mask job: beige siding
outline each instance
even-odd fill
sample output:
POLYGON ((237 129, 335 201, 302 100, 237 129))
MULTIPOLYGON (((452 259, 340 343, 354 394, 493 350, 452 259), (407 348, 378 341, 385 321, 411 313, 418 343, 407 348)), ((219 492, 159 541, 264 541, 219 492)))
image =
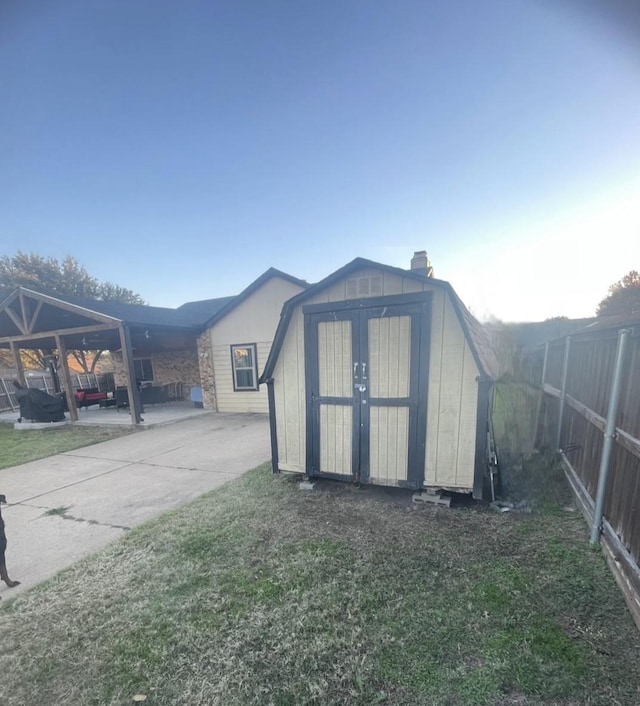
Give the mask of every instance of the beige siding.
POLYGON ((470 490, 473 486, 475 444, 476 438, 477 368, 452 304, 443 291, 434 292, 432 315, 427 426, 426 467, 426 485, 470 490))
POLYGON ((350 475, 352 471, 352 410, 351 406, 321 404, 320 409, 320 468, 323 472, 350 475))
POLYGON ((231 345, 250 344, 257 344, 257 354, 258 376, 261 374, 268 356, 284 302, 302 291, 299 286, 275 276, 269 280, 211 328, 208 333, 211 344, 210 348, 213 358, 213 369, 217 410, 221 412, 268 412, 267 388, 263 384, 258 391, 234 391, 233 378, 231 360, 231 345))
POLYGON ((305 369, 303 335, 303 311, 298 307, 293 315, 274 370, 274 390, 276 410, 276 420, 279 460, 280 468, 304 472, 306 464, 306 429, 305 422, 306 406, 305 369))
POLYGON ((351 274, 346 280, 341 280, 308 301, 312 303, 343 301, 347 299, 395 295, 403 293, 421 291, 425 288, 429 288, 428 282, 425 277, 425 284, 416 281, 412 278, 405 278, 373 268, 367 268, 351 274), (349 283, 356 279, 355 288, 356 292, 354 296, 349 283), (382 290, 377 289, 379 280, 381 282, 382 290), (349 296, 346 294, 349 289, 349 296))
POLYGON ((407 481, 408 447, 408 419, 409 411, 407 407, 372 407, 370 411, 371 422, 370 427, 370 477, 372 482, 380 484, 397 485, 399 481, 407 481))
POLYGON ((409 397, 410 350, 410 341, 411 319, 407 316, 382 318, 374 318, 369 321, 369 370, 370 396, 376 398, 388 398, 409 397))
MULTIPOLYGON (((268 402, 266 385, 262 385, 258 391, 235 391, 233 385, 233 376, 231 360, 231 350, 230 345, 218 345, 213 347, 213 364, 216 388, 217 408, 219 412, 245 412, 268 413, 268 402)), ((258 365, 263 367, 271 346, 271 341, 257 342, 257 359, 258 365)))
MULTIPOLYGON (((230 344, 247 343, 259 341, 272 341, 277 327, 284 302, 297 294, 301 291, 301 287, 282 279, 275 277, 269 280, 212 327, 212 340, 214 345, 221 344, 230 344)), ((263 366, 266 361, 262 359, 263 366)))

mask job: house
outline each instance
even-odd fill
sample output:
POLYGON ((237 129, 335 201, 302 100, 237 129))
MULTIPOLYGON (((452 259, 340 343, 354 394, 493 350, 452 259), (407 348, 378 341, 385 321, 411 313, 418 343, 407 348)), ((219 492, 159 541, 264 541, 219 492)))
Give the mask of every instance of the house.
POLYGON ((480 499, 491 449, 490 416, 496 361, 483 329, 462 304, 449 283, 432 278, 425 251, 415 254, 409 271, 358 258, 286 302, 261 381, 269 387, 273 471, 291 471, 308 475, 383 485, 470 493, 480 499))
MULTIPOLYGON (((259 386, 259 377, 269 353, 284 302, 309 287, 306 282, 274 269, 270 269, 250 285, 239 295, 231 299, 204 321, 204 331, 199 335, 197 343, 199 375, 202 387, 204 407, 222 412, 268 412, 267 389, 259 386)), ((201 308, 202 302, 190 302, 177 310, 193 312, 201 308)))
MULTIPOLYGON (((272 267, 236 296, 187 303, 176 309, 49 295, 23 288, 17 289, 0 303, 0 347, 10 348, 20 364, 19 350, 25 348, 56 350, 63 377, 63 387, 71 389, 71 380, 67 360, 68 350, 110 350, 114 361, 116 386, 127 389, 133 423, 139 423, 141 408, 140 389, 155 388, 163 392, 156 399, 188 398, 191 390, 200 391, 203 406, 210 410, 244 412, 267 412, 268 406, 266 389, 259 389, 258 377, 267 357, 284 301, 305 290, 307 283, 272 267)), ((77 410, 71 399, 70 412, 72 420, 77 418, 77 410)), ((24 385, 24 373, 19 364, 18 375, 24 385)))

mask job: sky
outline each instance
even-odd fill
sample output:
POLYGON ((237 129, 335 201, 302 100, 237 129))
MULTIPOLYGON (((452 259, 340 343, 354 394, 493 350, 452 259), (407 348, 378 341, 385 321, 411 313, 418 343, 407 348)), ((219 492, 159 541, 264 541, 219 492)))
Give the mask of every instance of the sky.
POLYGON ((314 283, 358 256, 408 269, 413 251, 427 249, 436 277, 449 281, 472 312, 481 320, 534 321, 556 316, 591 317, 610 285, 632 269, 640 269, 640 10, 636 0, 269 0, 57 0, 1 0, 0 5, 0 256, 21 251, 59 258, 72 254, 94 276, 133 289, 152 305, 175 307, 187 301, 237 294, 270 266, 314 283))

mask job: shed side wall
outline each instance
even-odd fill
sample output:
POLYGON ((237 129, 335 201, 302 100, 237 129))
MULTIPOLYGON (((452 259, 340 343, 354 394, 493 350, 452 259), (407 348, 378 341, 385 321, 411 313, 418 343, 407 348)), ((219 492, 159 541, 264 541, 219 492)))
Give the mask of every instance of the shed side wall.
POLYGON ((478 383, 476 379, 479 373, 452 303, 442 289, 434 293, 432 309, 432 322, 428 400, 425 485, 430 486, 455 488, 472 491, 474 474, 478 383))

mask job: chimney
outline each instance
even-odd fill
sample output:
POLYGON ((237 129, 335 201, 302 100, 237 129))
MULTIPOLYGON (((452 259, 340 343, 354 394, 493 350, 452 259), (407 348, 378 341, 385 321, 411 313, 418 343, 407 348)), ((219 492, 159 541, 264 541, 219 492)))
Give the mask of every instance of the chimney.
POLYGON ((433 269, 427 255, 427 251, 424 250, 420 251, 415 251, 412 259, 411 260, 411 270, 419 272, 423 274, 427 277, 433 277, 433 269))

